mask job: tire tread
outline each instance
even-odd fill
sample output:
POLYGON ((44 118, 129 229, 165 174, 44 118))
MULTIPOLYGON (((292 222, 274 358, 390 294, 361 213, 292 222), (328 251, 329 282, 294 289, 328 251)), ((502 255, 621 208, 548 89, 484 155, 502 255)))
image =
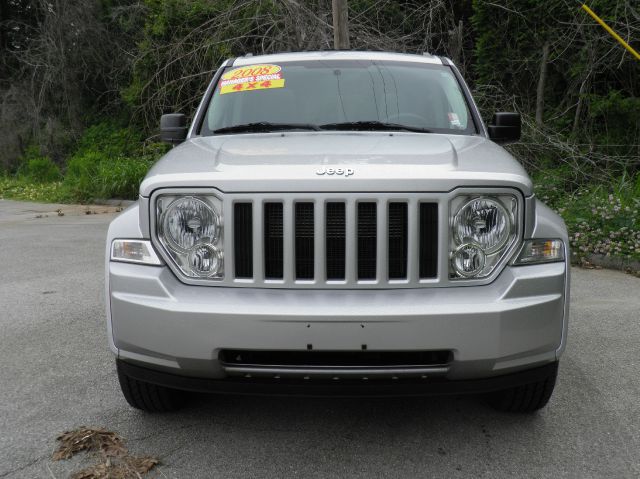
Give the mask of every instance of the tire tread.
POLYGON ((503 411, 517 413, 532 413, 546 406, 551 397, 555 386, 557 375, 557 367, 553 372, 547 377, 539 381, 492 393, 489 397, 489 403, 496 409, 503 411))
POLYGON ((176 410, 181 406, 183 395, 178 391, 172 389, 138 380, 128 376, 118 368, 118 377, 122 392, 129 405, 137 409, 149 412, 167 412, 176 410))

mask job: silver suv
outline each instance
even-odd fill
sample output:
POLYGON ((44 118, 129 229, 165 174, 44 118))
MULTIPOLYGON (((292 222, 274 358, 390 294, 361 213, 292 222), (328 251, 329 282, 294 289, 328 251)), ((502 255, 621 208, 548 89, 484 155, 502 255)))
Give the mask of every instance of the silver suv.
POLYGON ((241 57, 225 61, 214 76, 189 127, 184 114, 163 115, 161 122, 162 137, 176 146, 157 163, 142 182, 138 201, 111 223, 107 239, 106 280, 108 336, 124 396, 133 407, 155 412, 179 407, 186 391, 237 393, 263 392, 321 395, 403 395, 482 392, 498 409, 525 412, 537 410, 547 404, 555 384, 559 358, 565 347, 569 299, 568 239, 564 221, 534 196, 531 180, 518 162, 499 145, 520 138, 520 116, 514 113, 497 113, 486 127, 463 79, 451 60, 434 56, 365 52, 314 52, 241 57))

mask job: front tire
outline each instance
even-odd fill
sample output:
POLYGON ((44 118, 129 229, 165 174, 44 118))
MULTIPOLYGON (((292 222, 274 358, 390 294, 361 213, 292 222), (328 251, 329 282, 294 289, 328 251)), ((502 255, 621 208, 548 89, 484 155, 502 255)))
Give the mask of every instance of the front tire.
POLYGON ((179 409, 184 402, 185 394, 181 391, 176 390, 138 380, 126 375, 118 365, 117 369, 119 382, 123 395, 130 406, 148 412, 159 413, 173 411, 179 409))
POLYGON ((547 377, 536 382, 523 385, 492 393, 488 398, 489 404, 496 409, 501 411, 517 413, 531 413, 536 411, 545 407, 551 397, 555 386, 557 375, 557 366, 547 377))

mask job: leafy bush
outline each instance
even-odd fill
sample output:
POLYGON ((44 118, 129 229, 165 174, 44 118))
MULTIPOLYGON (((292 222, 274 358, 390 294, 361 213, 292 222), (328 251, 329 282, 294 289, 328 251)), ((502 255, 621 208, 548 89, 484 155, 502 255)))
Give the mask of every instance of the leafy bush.
POLYGON ((38 156, 27 159, 23 162, 18 171, 18 176, 28 181, 35 183, 46 183, 59 181, 63 178, 59 168, 50 158, 38 156))
POLYGON ((79 140, 76 148, 75 155, 81 155, 97 151, 106 156, 111 158, 127 156, 134 156, 142 154, 143 141, 144 139, 141 133, 133 127, 124 127, 113 121, 103 121, 87 128, 79 140))
POLYGON ((151 159, 143 157, 144 158, 119 158, 109 161, 102 161, 98 166, 98 185, 97 192, 100 198, 113 198, 136 199, 138 195, 139 185, 154 161, 151 159))
POLYGON ((640 98, 625 96, 622 91, 612 90, 603 95, 592 94, 587 96, 590 106, 589 116, 598 127, 593 133, 592 142, 607 145, 626 145, 627 148, 631 147, 633 152, 633 139, 638 137, 640 126, 640 98))
POLYGON ((612 194, 604 195, 602 191, 580 194, 580 197, 569 211, 569 217, 570 241, 578 258, 588 254, 602 254, 608 256, 619 256, 636 259, 640 259, 640 198, 627 198, 623 199, 612 194))
POLYGON ((101 152, 96 151, 76 155, 69 160, 64 180, 65 187, 69 190, 71 197, 75 198, 80 201, 87 201, 99 195, 98 188, 99 183, 98 176, 99 167, 102 162, 108 162, 108 157, 101 152))
POLYGON ((617 185, 586 185, 579 187, 572 192, 567 192, 566 183, 568 172, 560 169, 543 171, 535 179, 537 196, 563 217, 569 230, 569 236, 574 260, 582 261, 591 254, 622 257, 640 261, 640 174, 633 180, 623 177, 617 185))
POLYGON ((101 152, 90 152, 75 156, 69 161, 64 183, 71 196, 80 201, 87 201, 98 198, 111 198, 136 199, 140 183, 149 169, 153 164, 155 159, 148 156, 143 156, 139 158, 123 157, 112 158, 101 152))
POLYGON ((68 162, 64 183, 71 197, 78 201, 87 201, 98 198, 111 198, 136 199, 140 182, 154 162, 167 150, 167 145, 154 143, 145 144, 140 134, 130 127, 124 128, 110 122, 102 122, 87 129, 79 141, 77 150, 68 162))

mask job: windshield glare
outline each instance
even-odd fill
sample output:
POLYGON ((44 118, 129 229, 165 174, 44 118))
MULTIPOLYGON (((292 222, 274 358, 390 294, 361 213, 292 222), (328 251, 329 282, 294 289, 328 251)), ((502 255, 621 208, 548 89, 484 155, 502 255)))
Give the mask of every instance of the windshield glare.
POLYGON ((416 63, 341 60, 337 61, 315 61, 275 64, 262 64, 227 68, 214 90, 200 133, 208 136, 218 129, 259 122, 316 125, 359 122, 378 122, 400 124, 437 133, 470 134, 476 132, 465 98, 455 77, 449 67, 416 63))

